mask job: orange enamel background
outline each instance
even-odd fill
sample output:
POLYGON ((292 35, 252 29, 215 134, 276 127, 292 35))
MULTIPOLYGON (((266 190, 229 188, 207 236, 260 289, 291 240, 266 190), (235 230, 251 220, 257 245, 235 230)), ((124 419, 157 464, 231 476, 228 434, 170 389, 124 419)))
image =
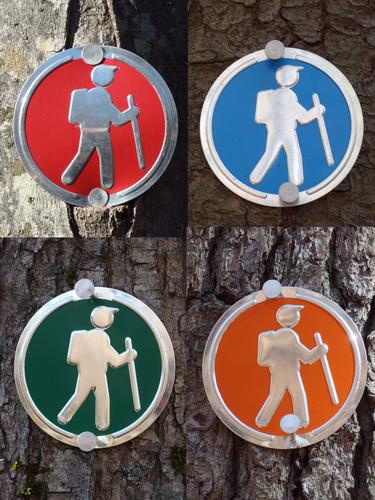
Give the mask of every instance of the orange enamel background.
POLYGON ((258 428, 255 422, 255 418, 269 394, 270 376, 268 368, 259 366, 257 362, 258 335, 268 330, 276 330, 280 328, 275 318, 277 310, 282 304, 299 304, 304 306, 299 323, 293 328, 304 345, 310 349, 316 345, 313 333, 320 332, 323 341, 330 348, 327 356, 339 399, 339 406, 332 405, 320 360, 310 365, 301 364, 301 374, 306 392, 310 416, 310 426, 300 431, 303 433, 318 427, 335 415, 348 397, 355 374, 355 360, 351 345, 344 329, 339 322, 324 309, 305 300, 280 298, 261 303, 246 310, 232 322, 223 335, 219 344, 215 364, 216 377, 218 388, 227 407, 246 425, 262 432, 278 435, 284 435, 279 426, 280 420, 286 414, 293 413, 291 398, 287 391, 280 405, 266 427, 258 428))

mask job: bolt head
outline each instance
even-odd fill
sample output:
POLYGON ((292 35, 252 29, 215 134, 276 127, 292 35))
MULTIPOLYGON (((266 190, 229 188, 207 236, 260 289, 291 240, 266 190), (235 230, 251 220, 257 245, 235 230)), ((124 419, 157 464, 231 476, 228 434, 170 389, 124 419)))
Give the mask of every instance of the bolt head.
POLYGON ((80 298, 85 299, 89 298, 93 296, 95 292, 95 286, 91 280, 87 279, 81 279, 76 283, 74 288, 76 295, 80 298))
POLYGON ((285 48, 282 42, 278 40, 272 40, 267 43, 265 47, 265 52, 267 57, 272 60, 276 60, 282 58, 284 54, 285 48))
POLYGON ((91 65, 97 65, 101 63, 104 57, 104 52, 101 46, 91 44, 93 45, 87 45, 83 47, 82 51, 81 56, 85 63, 91 65))
POLYGON ((288 414, 284 416, 283 416, 280 421, 280 427, 284 433, 292 434, 295 433, 297 430, 301 428, 301 423, 300 419, 297 415, 293 414, 288 414))
POLYGON ((269 280, 264 283, 262 290, 265 296, 270 299, 280 296, 282 289, 282 285, 276 280, 269 280))
POLYGON ((299 197, 299 187, 289 182, 287 182, 282 184, 281 185, 279 189, 279 196, 281 200, 285 203, 290 204, 296 203, 298 201, 299 197))
POLYGON ((89 193, 88 200, 90 205, 97 208, 102 208, 106 206, 108 202, 109 198, 109 196, 107 192, 100 188, 95 188, 89 193))
POLYGON ((76 441, 78 447, 83 451, 87 452, 91 451, 95 448, 97 444, 97 440, 96 436, 92 433, 87 431, 80 433, 76 441))

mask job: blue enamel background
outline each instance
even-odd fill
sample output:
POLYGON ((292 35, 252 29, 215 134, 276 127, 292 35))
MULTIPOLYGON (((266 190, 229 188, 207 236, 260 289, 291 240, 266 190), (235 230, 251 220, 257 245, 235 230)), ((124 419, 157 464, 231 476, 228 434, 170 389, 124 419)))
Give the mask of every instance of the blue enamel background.
POLYGON ((288 181, 286 154, 283 149, 261 183, 254 185, 250 184, 249 175, 265 151, 267 134, 265 125, 255 123, 255 110, 257 93, 264 90, 280 88, 275 79, 276 69, 285 64, 303 66, 298 84, 293 88, 301 105, 308 109, 313 108, 312 94, 317 93, 326 110, 324 117, 335 163, 332 167, 327 165, 317 121, 313 120, 310 124, 298 124, 297 131, 302 154, 304 170, 304 183, 299 190, 306 190, 316 185, 330 175, 340 163, 347 149, 351 134, 351 121, 349 109, 343 94, 331 78, 322 71, 309 64, 286 58, 276 61, 265 60, 247 68, 232 78, 221 93, 216 104, 212 121, 212 130, 214 145, 221 160, 228 170, 239 180, 246 185, 263 192, 277 194, 280 184, 288 181))

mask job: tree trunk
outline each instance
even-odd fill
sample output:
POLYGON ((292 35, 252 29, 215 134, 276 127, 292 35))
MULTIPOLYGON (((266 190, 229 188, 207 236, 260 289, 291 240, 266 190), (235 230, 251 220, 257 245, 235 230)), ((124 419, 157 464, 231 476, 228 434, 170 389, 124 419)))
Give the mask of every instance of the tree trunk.
POLYGON ((189 198, 189 225, 222 226, 256 226, 279 225, 312 226, 316 225, 339 226, 344 224, 359 225, 375 225, 375 192, 373 188, 375 180, 375 158, 371 146, 375 139, 375 88, 371 62, 375 56, 374 17, 374 3, 370 0, 228 0, 191 0, 189 11, 189 198), (201 109, 209 88, 224 69, 240 57, 265 47, 267 42, 278 38, 287 46, 308 50, 324 57, 339 68, 350 81, 358 95, 363 109, 365 124, 364 140, 360 155, 349 175, 333 192, 314 202, 299 207, 278 209, 256 205, 241 198, 230 191, 219 181, 208 166, 201 149, 198 126, 201 109))
POLYGON ((0 236, 78 236, 97 237, 133 235, 138 236, 183 236, 186 223, 186 90, 187 86, 186 69, 186 9, 184 1, 149 2, 142 0, 14 0, 11 4, 6 0, 0 0, 0 15, 2 22, 0 37, 0 57, 2 98, 0 104, 0 139, 3 146, 0 152, 0 183, 2 194, 1 203, 0 236), (24 169, 13 144, 12 119, 15 102, 22 85, 37 66, 49 56, 64 49, 88 43, 95 43, 119 46, 136 53, 148 61, 159 71, 170 87, 178 108, 180 127, 178 144, 172 161, 160 180, 138 199, 114 208, 103 210, 77 208, 59 201, 39 187, 24 169))
POLYGON ((371 228, 334 228, 286 229, 279 228, 227 229, 191 229, 188 234, 187 261, 188 316, 189 334, 189 373, 187 398, 188 474, 187 498, 230 499, 368 499, 375 498, 375 457, 373 446, 375 395, 374 371, 375 351, 375 276, 375 230, 371 228), (201 370, 202 355, 207 338, 215 322, 229 306, 247 294, 260 289, 265 280, 275 277, 284 285, 307 287, 330 297, 346 310, 362 332, 372 363, 364 396, 354 416, 335 434, 315 445, 300 450, 282 451, 263 448, 248 443, 229 431, 216 417, 207 400, 202 383, 201 370))
POLYGON ((0 390, 0 498, 6 500, 21 498, 22 488, 31 488, 31 498, 52 500, 95 499, 121 500, 125 498, 143 499, 181 499, 184 495, 185 440, 184 435, 184 406, 185 355, 184 338, 185 292, 184 273, 180 271, 184 261, 184 245, 176 239, 134 239, 125 240, 23 239, 3 239, 1 243, 0 278, 1 287, 0 390), (97 285, 114 287, 131 293, 151 307, 165 324, 173 342, 176 358, 176 381, 171 399, 162 414, 152 426, 134 440, 113 448, 86 453, 55 440, 44 433, 29 419, 17 397, 13 377, 13 358, 18 339, 29 318, 46 302, 56 295, 72 288, 75 282, 82 277, 88 277, 97 285))

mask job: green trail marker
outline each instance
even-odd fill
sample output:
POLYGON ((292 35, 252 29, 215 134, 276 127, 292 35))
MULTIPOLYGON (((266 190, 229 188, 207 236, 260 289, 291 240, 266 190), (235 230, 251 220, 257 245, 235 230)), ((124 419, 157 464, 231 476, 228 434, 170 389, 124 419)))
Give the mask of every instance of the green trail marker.
POLYGON ((18 393, 25 410, 39 427, 53 437, 65 443, 76 446, 85 451, 117 445, 135 437, 149 427, 160 414, 168 400, 174 383, 175 363, 172 343, 164 326, 152 310, 142 302, 129 294, 109 288, 95 287, 89 279, 79 280, 74 289, 56 297, 43 306, 30 320, 20 338, 15 355, 15 380, 18 393))

